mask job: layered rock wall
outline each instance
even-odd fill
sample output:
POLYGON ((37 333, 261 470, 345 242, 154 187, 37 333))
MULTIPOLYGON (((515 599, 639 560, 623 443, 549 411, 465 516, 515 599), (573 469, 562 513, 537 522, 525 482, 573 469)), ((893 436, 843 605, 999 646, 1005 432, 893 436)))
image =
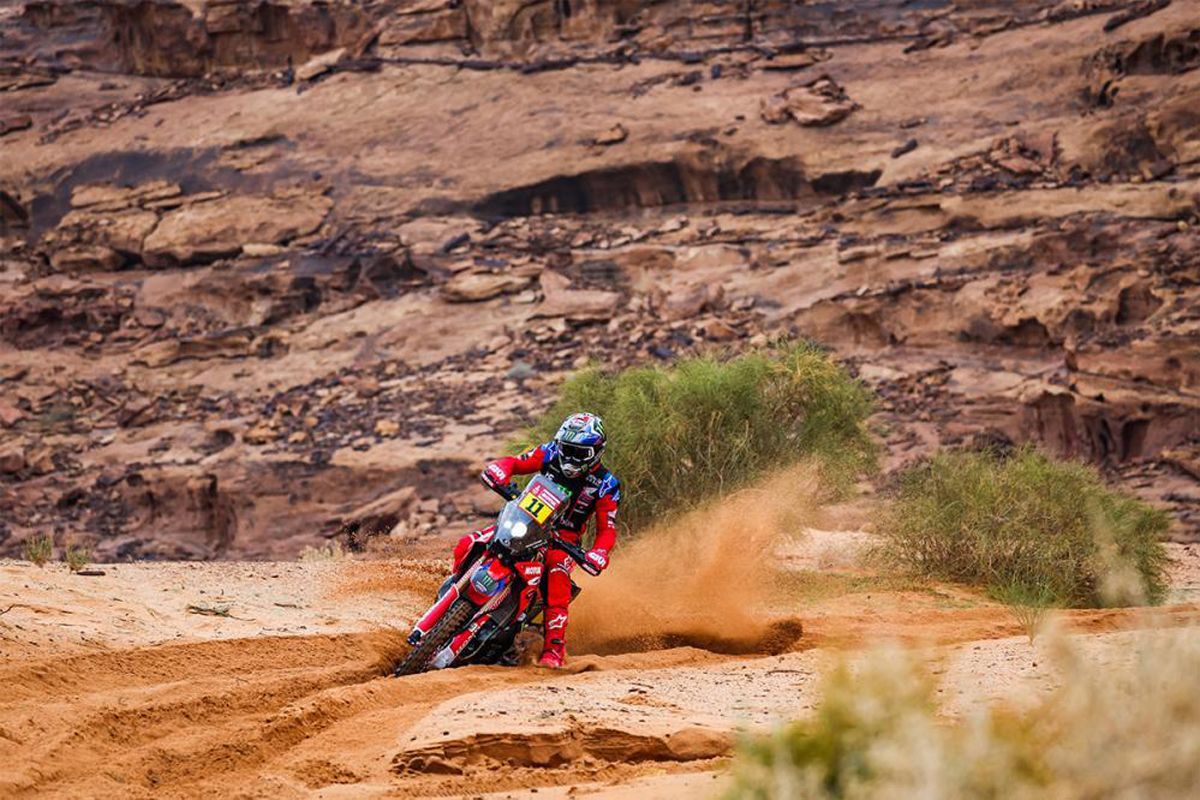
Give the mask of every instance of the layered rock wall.
POLYGON ((889 40, 904 41, 914 50, 945 46, 959 38, 998 32, 1016 26, 1098 13, 1123 6, 1115 0, 1070 4, 1041 0, 973 0, 951 4, 948 0, 863 0, 838 6, 780 0, 499 0, 195 0, 38 0, 25 3, 19 36, 10 37, 46 63, 168 77, 198 77, 215 70, 279 69, 335 48, 378 46, 381 55, 403 58, 473 54, 487 58, 531 58, 569 54, 586 57, 609 51, 694 57, 709 50, 749 46, 785 52, 824 44, 889 40))
POLYGON ((776 336, 809 337, 832 348, 881 395, 878 428, 887 445, 885 475, 939 447, 1034 443, 1100 467, 1111 482, 1172 510, 1179 539, 1200 532, 1200 50, 1193 4, 1175 2, 531 3, 371 2, 38 2, 0 14, 0 550, 13 553, 36 532, 90 541, 103 558, 284 556, 334 535, 444 550, 445 540, 495 511, 474 480, 478 465, 551 400, 563 377, 589 363, 622 366, 763 346, 776 336))

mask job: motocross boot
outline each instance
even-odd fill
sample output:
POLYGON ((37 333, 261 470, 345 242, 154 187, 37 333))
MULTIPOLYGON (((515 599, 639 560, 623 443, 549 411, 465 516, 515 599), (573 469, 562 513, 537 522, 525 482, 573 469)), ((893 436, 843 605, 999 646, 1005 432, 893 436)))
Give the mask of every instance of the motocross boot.
POLYGON ((565 643, 561 640, 556 640, 553 642, 547 643, 538 662, 538 666, 555 669, 560 668, 565 664, 565 643))
POLYGON ((559 607, 549 607, 544 610, 544 619, 545 635, 543 651, 538 663, 540 667, 557 668, 564 666, 566 656, 565 649, 565 632, 567 620, 567 609, 559 607))

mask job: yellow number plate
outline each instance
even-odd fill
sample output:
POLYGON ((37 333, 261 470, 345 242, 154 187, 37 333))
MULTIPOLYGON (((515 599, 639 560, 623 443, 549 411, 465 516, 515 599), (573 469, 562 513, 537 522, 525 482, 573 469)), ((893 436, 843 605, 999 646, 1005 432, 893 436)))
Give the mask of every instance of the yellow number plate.
POLYGON ((536 519, 539 524, 544 524, 551 514, 553 510, 550 506, 545 503, 532 494, 527 494, 520 503, 520 507, 536 519))

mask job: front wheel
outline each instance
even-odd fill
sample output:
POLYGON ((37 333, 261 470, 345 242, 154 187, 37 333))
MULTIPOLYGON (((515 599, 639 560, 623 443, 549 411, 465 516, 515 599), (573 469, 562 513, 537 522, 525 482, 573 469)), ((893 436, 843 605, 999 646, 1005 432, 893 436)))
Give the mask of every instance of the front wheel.
POLYGON ((442 618, 426 636, 421 639, 394 671, 395 676, 411 675, 425 671, 433 657, 446 646, 459 631, 470 621, 476 610, 473 604, 464 598, 460 598, 450 607, 442 618))

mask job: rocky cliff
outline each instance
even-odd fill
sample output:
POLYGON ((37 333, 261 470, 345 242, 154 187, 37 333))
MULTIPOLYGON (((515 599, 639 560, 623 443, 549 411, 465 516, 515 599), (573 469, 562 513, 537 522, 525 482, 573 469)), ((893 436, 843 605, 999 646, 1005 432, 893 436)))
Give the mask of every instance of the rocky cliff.
POLYGON ((1177 538, 1200 537, 1200 13, 1193 2, 859 0, 849 3, 439 0, 33 0, 0 9, 0 553, 16 551, 31 531, 92 540, 103 557, 285 556, 340 529, 410 539, 471 524, 491 502, 471 485, 478 463, 551 398, 555 384, 583 363, 632 364, 799 334, 827 343, 880 392, 889 469, 945 443, 1033 441, 1100 465, 1113 480, 1174 511, 1177 538))

